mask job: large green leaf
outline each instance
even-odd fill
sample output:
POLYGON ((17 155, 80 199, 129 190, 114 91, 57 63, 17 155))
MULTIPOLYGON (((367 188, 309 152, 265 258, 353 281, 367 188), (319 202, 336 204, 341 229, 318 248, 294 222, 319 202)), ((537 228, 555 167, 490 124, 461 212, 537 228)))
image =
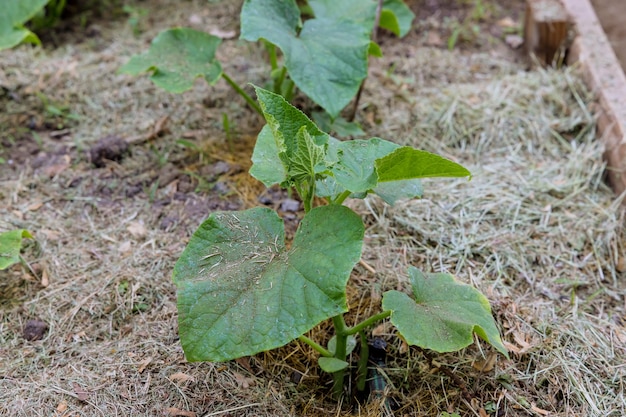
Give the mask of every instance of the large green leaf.
POLYGON ((468 285, 456 281, 452 275, 443 273, 431 274, 424 274, 414 267, 409 267, 409 275, 412 285, 414 299, 399 291, 388 291, 383 296, 382 309, 392 311, 391 321, 409 344, 440 352, 449 352, 461 349, 472 343, 474 333, 508 357, 507 351, 503 344, 493 318, 488 300, 479 291, 468 285))
POLYGON ((407 179, 409 180, 404 180, 389 182, 381 182, 371 191, 375 194, 382 198, 387 204, 394 205, 399 200, 417 198, 422 197, 423 193, 423 189, 422 182, 418 179, 407 179))
POLYGON ((251 41, 264 39, 278 46, 285 56, 285 64, 292 79, 301 90, 330 114, 334 119, 356 94, 362 81, 367 75, 367 62, 371 31, 373 26, 376 3, 371 0, 310 0, 309 4, 315 13, 315 17, 301 24, 298 8, 294 0, 246 0, 241 11, 241 38, 251 41))
POLYGON ((409 147, 402 147, 375 162, 379 182, 395 181, 419 178, 438 177, 471 177, 471 173, 464 167, 454 162, 435 154, 409 147))
POLYGON ((338 162, 333 166, 331 170, 337 183, 346 189, 354 193, 366 192, 376 187, 378 183, 378 176, 375 169, 375 164, 376 160, 389 154, 399 147, 397 144, 378 138, 373 138, 366 140, 357 140, 342 142, 335 142, 337 156, 338 162))
POLYGON ((384 0, 383 7, 380 19, 380 27, 384 28, 393 32, 396 36, 403 37, 407 34, 411 27, 412 22, 415 17, 414 13, 409 8, 404 2, 403 0, 384 0))
POLYGON ((0 234, 0 270, 4 270, 12 265, 20 262, 20 252, 23 239, 28 238, 33 238, 32 234, 28 231, 23 229, 19 229, 1 233, 0 234))
POLYGON ((0 2, 1 13, 0 11, 0 50, 13 47, 23 42, 27 42, 35 44, 40 44, 38 37, 33 33, 22 26, 31 19, 47 4, 49 0, 4 0, 0 2))
POLYGON ((158 86, 170 92, 180 93, 192 88, 196 78, 202 77, 210 84, 214 84, 220 77, 222 73, 221 65, 215 57, 215 53, 221 42, 220 38, 197 30, 186 28, 175 28, 162 32, 154 38, 149 51, 142 54, 133 56, 130 61, 120 68, 121 73, 136 75, 148 71, 152 72, 151 80, 158 86))
POLYGON ((346 207, 334 205, 315 208, 304 217, 290 249, 285 248, 283 223, 273 211, 265 208, 256 208, 241 212, 220 212, 212 214, 195 233, 175 266, 173 277, 178 293, 179 331, 186 358, 191 361, 223 361, 252 354, 281 346, 301 335, 322 321, 347 310, 345 288, 352 268, 360 258, 364 228, 360 217, 346 207))
POLYGON ((352 198, 363 198, 370 192, 378 195, 389 204, 393 204, 400 199, 421 197, 423 193, 423 188, 420 180, 416 178, 402 180, 380 181, 375 167, 377 161, 385 157, 400 147, 396 144, 376 137, 365 140, 357 140, 342 142, 335 139, 330 139, 327 156, 327 160, 332 176, 318 180, 316 192, 318 196, 334 198, 346 190, 350 190, 352 198))

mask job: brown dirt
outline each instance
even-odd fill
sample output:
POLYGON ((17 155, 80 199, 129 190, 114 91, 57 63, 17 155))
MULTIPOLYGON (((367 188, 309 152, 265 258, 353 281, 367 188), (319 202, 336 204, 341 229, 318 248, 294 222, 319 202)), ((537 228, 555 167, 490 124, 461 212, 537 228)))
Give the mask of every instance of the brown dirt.
MULTIPOLYGON (((202 416, 383 415, 379 402, 338 406, 328 396, 329 377, 318 372, 316 354, 300 343, 228 363, 186 363, 177 336, 175 288, 171 282, 172 267, 195 229, 211 211, 241 209, 262 204, 277 207, 290 196, 282 191, 266 190, 247 174, 251 149, 262 122, 221 82, 212 88, 199 81, 191 92, 173 96, 154 87, 146 77, 129 77, 114 73, 132 54, 141 52, 161 29, 178 25, 236 31, 239 2, 159 0, 132 4, 148 10, 136 38, 124 17, 90 21, 86 28, 63 34, 56 48, 35 49, 24 47, 0 54, 0 144, 0 231, 23 226, 36 234, 38 246, 30 242, 24 252, 37 277, 17 266, 0 274, 0 416, 66 416, 159 415, 202 416), (230 119, 232 142, 228 141, 221 122, 224 112, 230 119), (27 336, 37 321, 38 337, 27 336)), ((406 265, 453 272, 487 294, 512 354, 510 362, 492 355, 488 347, 478 344, 458 353, 428 357, 417 349, 407 349, 388 326, 374 331, 389 342, 388 395, 397 402, 390 415, 437 415, 454 411, 463 416, 624 415, 624 394, 624 247, 618 203, 602 182, 601 150, 593 140, 592 99, 573 72, 528 72, 518 52, 502 41, 506 34, 519 33, 524 1, 423 0, 409 2, 418 15, 414 30, 402 41, 382 35, 384 58, 373 62, 358 117, 367 133, 437 152, 466 164, 476 176, 471 182, 427 183, 427 198, 389 208, 375 200, 352 203, 367 224, 365 260, 376 272, 357 265, 348 292, 353 311, 346 320, 377 310, 383 290, 406 288, 406 265), (447 44, 454 31, 461 33, 451 53, 447 44), (481 370, 480 364, 495 358, 493 369, 481 370)), ((268 71, 261 47, 226 39, 219 53, 226 71, 239 81, 262 84, 268 71)), ((328 340, 331 330, 327 322, 310 332, 318 341, 328 340)), ((281 212, 293 232, 302 213, 281 212)))

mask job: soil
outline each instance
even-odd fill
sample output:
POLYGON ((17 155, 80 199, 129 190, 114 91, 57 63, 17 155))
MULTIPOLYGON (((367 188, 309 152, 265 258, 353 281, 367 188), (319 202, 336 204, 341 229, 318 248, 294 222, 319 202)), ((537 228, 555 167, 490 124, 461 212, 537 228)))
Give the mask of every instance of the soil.
MULTIPOLYGON (((136 24, 117 9, 105 16, 77 15, 77 24, 51 34, 42 50, 26 46, 0 53, 0 189, 0 230, 27 228, 36 234, 37 242, 29 242, 23 253, 35 274, 19 265, 0 273, 0 416, 54 416, 353 415, 436 415, 457 412, 464 416, 601 415, 607 409, 624 410, 596 392, 617 396, 623 352, 608 342, 584 350, 584 358, 567 341, 593 340, 606 329, 610 341, 624 337, 623 322, 623 250, 616 224, 614 218, 614 197, 602 183, 601 149, 575 142, 593 130, 591 99, 570 73, 531 73, 514 38, 521 33, 524 0, 407 0, 417 17, 411 32, 402 40, 382 32, 380 41, 385 57, 373 62, 357 118, 369 136, 380 136, 408 144, 412 136, 420 136, 419 146, 472 165, 485 175, 504 172, 515 176, 514 189, 531 188, 524 198, 507 196, 511 189, 484 189, 473 179, 478 193, 494 199, 482 205, 476 228, 492 221, 505 229, 509 223, 492 218, 500 206, 515 215, 512 228, 533 227, 520 239, 505 232, 477 244, 476 252, 454 246, 477 231, 464 229, 467 214, 458 202, 407 204, 393 211, 372 200, 353 204, 368 226, 363 265, 356 266, 348 296, 358 315, 376 310, 382 290, 404 288, 408 262, 453 272, 487 293, 512 352, 512 361, 504 361, 480 343, 456 355, 433 356, 408 347, 394 336, 384 373, 393 405, 374 398, 369 402, 337 405, 329 396, 329 376, 317 373, 317 355, 300 343, 225 364, 186 362, 178 339, 175 286, 170 282, 173 266, 192 233, 211 212, 265 205, 277 209, 293 235, 303 214, 295 196, 277 189, 266 189, 248 175, 252 146, 263 123, 225 83, 209 86, 199 80, 192 91, 176 96, 159 90, 145 77, 120 76, 116 71, 131 55, 144 51, 159 31, 174 26, 190 26, 225 36, 219 55, 226 71, 239 82, 263 85, 269 72, 262 47, 235 39, 241 1, 127 1, 139 17, 136 24), (567 151, 593 176, 564 191, 568 175, 525 180, 526 172, 570 167, 563 155, 567 151), (569 386, 581 368, 597 374, 598 356, 610 350, 606 374, 590 400, 569 386), (582 253, 556 263, 539 249, 516 266, 517 254, 526 252, 533 242, 554 238, 545 228, 556 223, 562 229, 550 246, 562 251, 574 247, 582 253), (481 108, 491 93, 505 98, 519 90, 518 81, 534 77, 543 82, 508 113, 505 101, 493 108, 481 108), (544 330, 551 320, 574 320, 579 301, 582 313, 597 318, 592 331, 544 330), (511 259, 511 265, 482 275, 481 250, 503 248, 510 242, 521 245, 502 258, 488 256, 491 264, 511 259), (412 215, 456 224, 463 237, 449 237, 439 229, 420 229, 412 215), (525 122, 523 104, 573 116, 571 123, 549 115, 537 122, 525 122), (553 353, 566 357, 572 351, 575 372, 549 373, 560 366, 553 353), (556 282, 536 280, 531 271, 549 263, 556 282), (579 199, 594 206, 587 211, 560 205, 579 199), (516 216, 536 204, 539 214, 526 222, 516 216), (519 133, 519 137, 503 138, 497 122, 519 133), (504 161, 502 167, 485 158, 490 149, 504 161), (542 132, 541 143, 522 142, 533 132, 542 132), (520 162, 521 152, 537 152, 529 162, 520 162), (571 265, 576 272, 568 276, 558 275, 571 265), (464 116, 477 117, 478 122, 457 120, 464 116), (551 139, 559 143, 556 151, 547 146, 551 139), (599 245, 589 236, 602 235, 599 245)), ((461 182, 433 188, 430 197, 444 201, 461 182)), ((321 340, 328 339, 328 322, 312 331, 321 340)), ((300 95, 296 102, 307 112, 315 107, 300 95)), ((382 326, 373 331, 391 340, 390 329, 382 326)))

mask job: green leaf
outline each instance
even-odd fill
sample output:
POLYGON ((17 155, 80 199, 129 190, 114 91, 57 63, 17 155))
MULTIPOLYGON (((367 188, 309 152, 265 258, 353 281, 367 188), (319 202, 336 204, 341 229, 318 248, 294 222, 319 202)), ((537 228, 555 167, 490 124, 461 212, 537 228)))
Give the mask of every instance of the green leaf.
POLYGON ((19 229, 1 233, 0 234, 0 270, 4 270, 13 265, 20 262, 20 252, 23 239, 28 238, 33 238, 32 234, 28 231, 24 229, 19 229))
POLYGON ((133 56, 129 62, 120 68, 119 72, 132 75, 136 75, 148 71, 152 72, 151 80, 158 86, 170 92, 180 93, 192 88, 196 78, 202 77, 210 84, 214 84, 220 77, 222 73, 221 65, 215 57, 216 51, 221 42, 220 38, 197 30, 186 28, 176 28, 161 32, 152 42, 149 51, 142 54, 133 56))
MULTIPOLYGON (((255 86, 256 94, 265 118, 275 141, 275 146, 270 146, 268 137, 263 137, 262 150, 268 152, 276 151, 286 173, 287 181, 301 181, 313 175, 326 167, 319 165, 323 162, 329 135, 323 132, 302 112, 290 104, 281 96, 264 89, 255 86)), ((275 163, 277 159, 273 158, 268 161, 275 163)), ((263 135, 269 135, 270 132, 264 131, 263 135)), ((276 179, 281 174, 277 174, 272 179, 276 179)), ((269 166, 265 165, 263 169, 268 170, 269 166)))
POLYGON ((381 182, 375 168, 376 162, 398 149, 400 145, 378 138, 371 138, 367 140, 356 140, 344 142, 331 138, 326 159, 331 172, 333 176, 319 179, 316 184, 316 194, 320 197, 335 198, 346 190, 350 190, 352 198, 363 198, 370 192, 377 194, 388 204, 392 204, 401 199, 408 199, 422 196, 423 188, 420 179, 415 179, 381 182))
POLYGON ((365 135, 365 134, 360 125, 356 122, 348 122, 344 117, 339 116, 333 120, 328 113, 321 111, 316 111, 311 114, 314 122, 321 130, 332 134, 333 132, 340 137, 349 137, 347 136, 357 137, 365 135))
POLYGON ((252 159, 253 164, 249 172, 254 177, 263 183, 265 186, 270 187, 275 184, 280 184, 286 181, 287 177, 283 164, 279 156, 278 148, 270 127, 267 123, 258 135, 253 152, 252 159))
POLYGON ((367 75, 367 61, 376 2, 359 0, 312 0, 308 2, 316 16, 301 24, 296 2, 292 0, 245 0, 241 14, 241 38, 251 41, 264 39, 278 46, 285 56, 285 63, 291 78, 300 89, 330 114, 334 119, 356 94, 362 81, 367 75))
POLYGON ((412 179, 408 180, 404 180, 389 182, 380 182, 373 190, 373 192, 382 198, 387 204, 394 205, 399 200, 417 198, 422 197, 423 193, 423 189, 422 182, 418 179, 412 179))
MULTIPOLYGON (((348 355, 352 353, 355 348, 357 343, 355 337, 351 335, 350 334, 347 338, 346 354, 348 355)), ((336 335, 335 335, 333 336, 332 336, 328 343, 327 347, 330 352, 334 354, 335 354, 336 350, 336 335)))
POLYGON ((314 182, 317 175, 325 170, 325 160, 326 146, 317 145, 307 130, 307 126, 302 126, 296 136, 296 142, 297 146, 296 151, 290 159, 288 171, 288 175, 294 182, 299 183, 306 181, 314 182))
POLYGON ((195 233, 175 266, 173 279, 177 287, 180 337, 187 359, 191 361, 223 361, 256 353, 281 346, 306 332, 322 321, 347 310, 345 287, 353 267, 360 258, 364 229, 361 218, 345 206, 334 205, 313 208, 303 219, 290 249, 285 247, 283 222, 271 209, 256 208, 240 212, 220 212, 212 214, 195 233))
POLYGON ((508 357, 507 351, 503 344, 491 312, 489 303, 485 296, 471 286, 456 281, 452 275, 443 273, 425 274, 413 267, 409 267, 409 275, 412 285, 414 299, 399 291, 388 291, 383 296, 382 309, 392 311, 391 321, 409 344, 440 352, 450 352, 459 350, 473 343, 473 332, 508 357))
POLYGON ((23 42, 27 42, 35 44, 40 44, 38 37, 33 33, 22 26, 31 19, 47 4, 49 0, 10 0, 2 2, 2 11, 0 14, 0 50, 4 49, 11 48, 23 42))
POLYGON ((412 22, 415 17, 414 13, 410 9, 404 2, 403 0, 385 0, 383 4, 383 9, 381 13, 380 26, 381 27, 390 31, 399 37, 404 37, 410 30, 412 22))
POLYGON ((368 55, 371 56, 377 57, 379 58, 384 56, 380 47, 377 43, 371 41, 370 46, 368 51, 368 55))
POLYGON ((354 193, 365 192, 376 187, 379 181, 375 166, 377 160, 389 154, 399 147, 397 144, 378 138, 372 138, 367 140, 355 140, 343 142, 338 142, 334 144, 338 158, 338 162, 332 166, 331 171, 337 183, 346 189, 354 193))
POLYGON ((349 365, 348 363, 342 360, 332 357, 320 357, 318 360, 318 364, 323 371, 329 373, 334 373, 341 370, 346 369, 349 365))
POLYGON ((471 177, 471 173, 467 169, 460 165, 438 155, 408 147, 402 147, 375 162, 379 182, 397 181, 409 179, 435 177, 471 177))

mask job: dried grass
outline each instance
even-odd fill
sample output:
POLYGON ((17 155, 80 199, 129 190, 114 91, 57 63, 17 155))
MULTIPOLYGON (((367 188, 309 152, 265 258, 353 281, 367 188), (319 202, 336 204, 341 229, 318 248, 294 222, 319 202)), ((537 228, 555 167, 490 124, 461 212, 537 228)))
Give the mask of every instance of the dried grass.
MULTIPOLYGON (((223 111, 244 138, 260 124, 222 84, 210 88, 199 83, 192 92, 175 96, 159 91, 146 79, 116 75, 113 71, 162 27, 185 24, 190 14, 200 14, 208 27, 232 28, 237 6, 222 3, 219 14, 206 15, 205 2, 189 3, 185 10, 166 0, 150 13, 156 24, 138 40, 121 21, 102 28, 102 37, 49 52, 25 48, 3 53, 0 83, 22 94, 19 102, 0 97, 7 110, 0 118, 3 133, 27 144, 33 141, 24 125, 29 117, 44 117, 41 103, 34 93, 38 91, 83 117, 63 141, 45 138, 43 151, 65 146, 74 150, 72 166, 50 179, 28 165, 0 165, 0 228, 25 227, 35 231, 42 250, 29 247, 24 254, 47 270, 51 284, 45 288, 19 268, 0 273, 0 415, 20 416, 211 415, 384 415, 379 403, 339 407, 328 398, 328 376, 318 374, 315 352, 297 343, 244 360, 225 364, 190 364, 184 360, 177 335, 174 285, 169 281, 173 265, 191 231, 207 213, 203 196, 157 205, 172 193, 167 187, 126 199, 122 190, 135 177, 159 170, 159 153, 193 171, 209 157, 248 167, 249 140, 229 154, 220 125, 223 111), (96 140, 111 133, 132 137, 149 131, 163 116, 169 116, 168 131, 148 145, 133 147, 132 158, 99 170, 90 169, 81 151, 96 140), (27 342, 21 336, 22 324, 35 317, 51 326, 43 341, 27 342), (175 148, 174 140, 191 131, 204 155, 175 148), (168 228, 159 227, 167 216, 182 219, 168 228), (146 228, 143 233, 130 233, 138 223, 146 228)), ((391 414, 436 416, 445 410, 475 417, 481 409, 499 409, 498 416, 553 415, 626 416, 624 389, 626 353, 623 215, 617 200, 603 183, 602 149, 595 139, 592 100, 573 69, 526 72, 518 63, 488 54, 460 54, 426 48, 407 48, 410 42, 389 45, 386 61, 374 61, 360 116, 369 133, 443 154, 468 166, 474 179, 427 181, 425 198, 388 207, 372 197, 352 205, 367 221, 365 260, 377 273, 358 265, 348 294, 354 310, 348 321, 376 310, 384 289, 406 288, 406 267, 411 264, 432 271, 449 271, 486 293, 512 353, 510 361, 498 356, 494 371, 481 372, 472 365, 491 354, 482 343, 455 354, 435 355, 432 366, 421 351, 406 348, 387 326, 376 330, 389 341, 388 394, 400 404, 391 414), (466 400, 462 387, 434 367, 443 365, 464 383, 474 399, 466 400), (393 73, 387 73, 391 59, 397 61, 393 73)), ((260 56, 259 49, 233 41, 225 43, 229 71, 242 79, 262 80, 262 70, 251 72, 260 56)), ((260 186, 241 173, 223 179, 236 184, 235 199, 243 206, 253 205, 260 186)), ((311 336, 323 341, 331 335, 328 322, 311 331, 311 336)))

